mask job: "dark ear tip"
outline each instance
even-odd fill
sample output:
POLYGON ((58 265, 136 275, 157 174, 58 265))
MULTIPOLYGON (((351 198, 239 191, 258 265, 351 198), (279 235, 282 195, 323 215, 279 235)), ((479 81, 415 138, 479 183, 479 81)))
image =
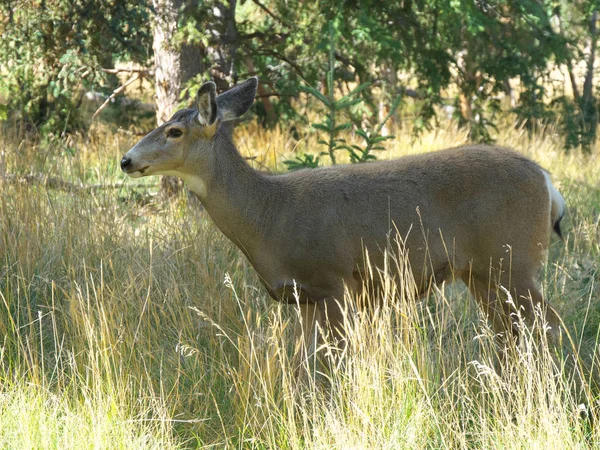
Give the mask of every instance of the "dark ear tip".
POLYGON ((242 83, 240 84, 242 85, 250 87, 251 87, 255 92, 258 86, 258 77, 256 76, 254 76, 249 78, 242 83))
POLYGON ((210 81, 206 82, 200 87, 198 91, 198 95, 202 95, 203 94, 213 92, 211 93, 216 93, 216 85, 213 81, 210 81))

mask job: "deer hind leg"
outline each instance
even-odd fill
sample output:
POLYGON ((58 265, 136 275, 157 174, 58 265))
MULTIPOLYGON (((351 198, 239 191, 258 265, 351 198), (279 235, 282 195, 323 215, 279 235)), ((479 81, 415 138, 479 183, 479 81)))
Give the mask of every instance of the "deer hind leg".
POLYGON ((461 275, 461 277, 481 307, 488 320, 492 326, 493 331, 495 332, 500 343, 507 344, 509 339, 516 337, 516 331, 513 326, 510 315, 511 311, 510 305, 506 302, 502 295, 499 295, 498 288, 486 277, 469 274, 461 275))
POLYGON ((518 339, 519 333, 517 313, 520 313, 527 325, 540 324, 539 317, 541 311, 544 322, 550 327, 549 335, 553 343, 557 343, 560 320, 555 310, 548 304, 544 300, 532 277, 528 276, 517 279, 513 277, 509 291, 512 302, 508 301, 508 296, 503 287, 509 285, 508 280, 493 280, 489 275, 483 276, 471 274, 470 276, 463 275, 462 278, 478 301, 491 324, 494 331, 499 337, 501 343, 506 344, 510 338, 518 339))
POLYGON ((511 292, 515 302, 523 315, 527 325, 548 326, 548 336, 552 344, 557 344, 559 339, 561 321, 555 309, 548 303, 544 300, 542 295, 534 282, 532 277, 528 277, 523 280, 516 280, 513 284, 511 292))

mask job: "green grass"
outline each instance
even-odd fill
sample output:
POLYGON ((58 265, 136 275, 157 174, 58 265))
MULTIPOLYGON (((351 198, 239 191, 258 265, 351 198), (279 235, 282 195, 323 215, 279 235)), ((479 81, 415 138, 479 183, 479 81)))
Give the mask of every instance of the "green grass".
MULTIPOLYGON (((0 140, 0 448, 343 448, 586 448, 600 445, 600 432, 583 408, 600 413, 597 381, 600 278, 600 157, 563 153, 559 138, 550 132, 531 138, 519 131, 500 133, 499 143, 517 148, 550 170, 570 209, 565 222, 565 243, 553 240, 540 282, 546 297, 563 315, 577 352, 566 341, 558 357, 537 332, 526 334, 513 359, 499 373, 493 338, 470 296, 460 284, 436 291, 426 299, 393 301, 374 316, 359 317, 351 326, 348 350, 341 365, 334 359, 330 372, 300 386, 291 369, 296 318, 293 309, 271 302, 241 253, 221 235, 204 212, 184 195, 167 202, 154 195, 157 179, 125 180, 116 167, 121 156, 136 140, 132 135, 95 132, 88 138, 40 145, 6 133, 0 140), (50 187, 42 179, 14 181, 31 173, 55 177, 76 186, 125 184, 120 187, 67 191, 50 187)), ((266 133, 250 126, 236 134, 242 153, 257 156, 255 164, 280 167, 295 145, 281 129, 266 133)), ((466 135, 448 126, 411 145, 402 132, 390 145, 386 158, 462 144, 466 135)), ((401 297, 390 284, 388 298, 401 297)))

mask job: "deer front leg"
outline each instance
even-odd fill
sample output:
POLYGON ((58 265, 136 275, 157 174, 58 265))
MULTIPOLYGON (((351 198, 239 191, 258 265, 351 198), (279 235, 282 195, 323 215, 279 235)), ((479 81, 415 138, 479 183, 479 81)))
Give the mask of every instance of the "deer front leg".
POLYGON ((345 337, 346 314, 348 314, 344 307, 344 305, 334 298, 328 298, 316 305, 319 310, 320 325, 328 343, 341 349, 343 349, 345 342, 345 337))
POLYGON ((315 367, 315 359, 319 338, 319 330, 322 326, 321 321, 321 314, 317 303, 301 303, 296 306, 299 316, 299 323, 296 329, 296 339, 295 354, 293 364, 298 379, 305 379, 311 375, 311 367, 315 367))
MULTIPOLYGON (((310 285, 293 283, 285 280, 275 284, 277 296, 295 307, 299 317, 295 335, 296 339, 295 354, 293 360, 293 366, 295 370, 295 374, 301 378, 309 377, 313 379, 316 372, 319 368, 329 367, 328 361, 324 359, 327 355, 318 348, 324 343, 336 345, 343 344, 344 311, 334 296, 326 295, 327 291, 310 285)), ((343 293, 339 296, 343 298, 343 293)))
POLYGON ((317 372, 327 372, 336 366, 345 346, 344 334, 345 312, 339 303, 333 298, 326 298, 313 303, 298 304, 299 318, 299 325, 296 329, 296 349, 294 365, 298 379, 304 382, 308 379, 314 380, 317 372))

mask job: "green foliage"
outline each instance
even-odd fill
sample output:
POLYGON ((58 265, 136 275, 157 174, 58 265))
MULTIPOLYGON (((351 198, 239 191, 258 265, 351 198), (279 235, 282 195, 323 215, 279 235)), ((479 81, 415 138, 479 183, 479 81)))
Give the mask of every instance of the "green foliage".
POLYGON ((364 148, 355 144, 349 145, 344 138, 339 137, 341 133, 353 127, 352 121, 345 121, 340 123, 339 117, 353 107, 363 103, 364 99, 359 96, 370 87, 372 83, 365 83, 361 84, 339 99, 335 99, 336 88, 334 82, 335 64, 335 31, 333 22, 329 22, 329 37, 328 70, 326 74, 327 94, 323 94, 317 89, 311 86, 301 86, 300 90, 308 94, 323 105, 325 109, 325 115, 321 122, 311 124, 312 128, 324 132, 328 139, 318 139, 319 144, 326 146, 328 152, 322 152, 319 156, 315 157, 306 154, 293 160, 289 160, 284 162, 291 171, 301 168, 311 168, 318 167, 320 156, 328 155, 332 164, 336 165, 336 150, 346 150, 349 154, 352 163, 365 162, 377 158, 372 152, 385 149, 379 144, 394 136, 381 136, 381 131, 385 123, 395 112, 400 103, 399 96, 384 121, 372 132, 359 128, 355 131, 365 141, 364 148))
POLYGON ((310 86, 303 86, 299 89, 309 94, 319 101, 327 108, 324 118, 322 122, 312 124, 312 128, 325 132, 327 136, 327 140, 319 139, 317 142, 327 147, 327 153, 331 160, 332 164, 336 164, 335 151, 342 149, 347 149, 346 140, 338 137, 340 133, 352 127, 352 122, 347 122, 339 123, 338 119, 338 115, 353 106, 363 101, 361 98, 356 98, 356 96, 370 85, 369 83, 362 84, 346 95, 339 100, 335 100, 334 96, 335 88, 333 84, 333 71, 331 68, 327 74, 328 96, 323 95, 316 89, 310 86))
MULTIPOLYGON (((531 130, 548 115, 547 99, 543 96, 526 96, 540 88, 554 66, 573 59, 574 49, 586 44, 584 34, 556 28, 557 18, 568 16, 570 30, 582 30, 581 21, 571 20, 572 10, 593 9, 589 1, 577 6, 551 0, 539 2, 531 0, 520 2, 505 0, 492 5, 486 2, 457 2, 452 0, 418 2, 339 2, 333 8, 329 2, 264 2, 257 11, 246 5, 242 16, 253 20, 240 20, 238 50, 248 56, 238 59, 238 71, 260 72, 272 91, 279 95, 277 103, 289 103, 289 96, 297 92, 300 78, 308 86, 318 85, 320 68, 313 57, 329 47, 328 69, 332 67, 331 60, 335 60, 335 70, 329 70, 326 82, 329 96, 329 84, 341 85, 350 81, 358 81, 359 85, 376 82, 381 86, 380 99, 387 103, 408 89, 409 84, 416 85, 413 95, 417 100, 413 124, 416 135, 429 128, 432 120, 436 118, 436 107, 444 104, 443 92, 452 85, 458 87, 462 105, 457 111, 458 123, 469 128, 472 141, 493 142, 500 95, 511 94, 510 80, 518 79, 525 95, 515 111, 521 121, 531 130), (400 72, 411 77, 401 84, 397 77, 400 72), (332 31, 337 38, 334 49, 330 44, 332 31), (252 67, 245 63, 252 59, 252 67)), ((328 112, 320 128, 328 134, 328 153, 335 159, 335 153, 343 143, 335 142, 336 117, 332 117, 333 106, 330 98, 322 102, 328 112)), ((374 93, 368 88, 361 95, 374 111, 374 93)), ((309 88, 301 88, 315 98, 319 97, 309 88)), ((212 45, 222 45, 213 39, 212 45)))
POLYGON ((557 121, 565 139, 565 145, 568 150, 581 146, 585 151, 589 151, 590 147, 594 145, 597 133, 597 127, 598 121, 597 112, 598 110, 597 99, 593 98, 586 104, 581 104, 584 102, 576 102, 566 96, 562 96, 555 99, 551 104, 557 112, 551 111, 553 121, 557 121))
MULTIPOLYGON (((555 121, 561 125, 567 147, 591 148, 595 143, 598 119, 596 93, 591 78, 596 57, 598 2, 591 0, 572 3, 561 0, 512 0, 464 2, 453 0, 428 0, 417 2, 384 2, 369 0, 358 2, 306 2, 299 0, 269 0, 258 2, 224 2, 215 0, 183 2, 165 0, 181 7, 174 45, 200 47, 204 56, 191 75, 184 97, 210 76, 223 89, 250 75, 258 75, 261 81, 260 100, 254 110, 266 127, 285 120, 308 124, 297 95, 303 91, 323 105, 326 112, 320 126, 331 162, 346 143, 337 140, 336 133, 345 129, 357 107, 362 108, 361 119, 376 127, 379 104, 391 104, 398 95, 413 97, 408 118, 417 136, 436 123, 439 106, 455 103, 455 120, 470 131, 471 141, 493 142, 500 108, 500 98, 512 95, 515 118, 531 132, 555 121), (558 66, 568 69, 573 95, 546 90, 558 66), (334 101, 333 92, 350 92, 347 98, 334 101), (355 83, 362 89, 352 94, 355 83)), ((123 60, 148 61, 152 22, 156 17, 149 1, 97 2, 89 0, 68 0, 42 1, 4 1, 0 7, 0 97, 0 118, 17 117, 56 133, 83 126, 77 109, 82 93, 89 88, 109 92, 116 87, 117 78, 97 70, 123 60)), ((356 149, 353 159, 362 158, 356 149)))
POLYGON ((375 129, 371 132, 365 130, 361 128, 356 130, 356 134, 364 140, 364 144, 362 147, 358 145, 354 144, 345 147, 349 153, 351 162, 354 163, 366 162, 370 160, 375 160, 376 156, 370 152, 385 150, 381 143, 387 140, 394 139, 395 135, 389 135, 383 136, 381 133, 384 125, 393 115, 395 113, 401 102, 401 98, 399 95, 394 102, 387 115, 375 129))
POLYGON ((84 126, 77 112, 85 90, 93 88, 98 89, 114 87, 116 81, 98 69, 113 67, 114 61, 126 59, 145 60, 147 56, 149 29, 143 25, 148 22, 148 9, 145 2, 97 2, 88 0, 40 2, 31 0, 14 2, 10 1, 0 3, 0 92, 6 92, 6 109, 15 117, 40 128, 43 132, 61 133, 84 126))
POLYGON ((322 152, 317 156, 313 156, 315 155, 305 153, 301 156, 297 156, 291 160, 285 160, 284 163, 290 171, 307 168, 315 168, 319 167, 320 157, 328 154, 326 152, 322 152))

